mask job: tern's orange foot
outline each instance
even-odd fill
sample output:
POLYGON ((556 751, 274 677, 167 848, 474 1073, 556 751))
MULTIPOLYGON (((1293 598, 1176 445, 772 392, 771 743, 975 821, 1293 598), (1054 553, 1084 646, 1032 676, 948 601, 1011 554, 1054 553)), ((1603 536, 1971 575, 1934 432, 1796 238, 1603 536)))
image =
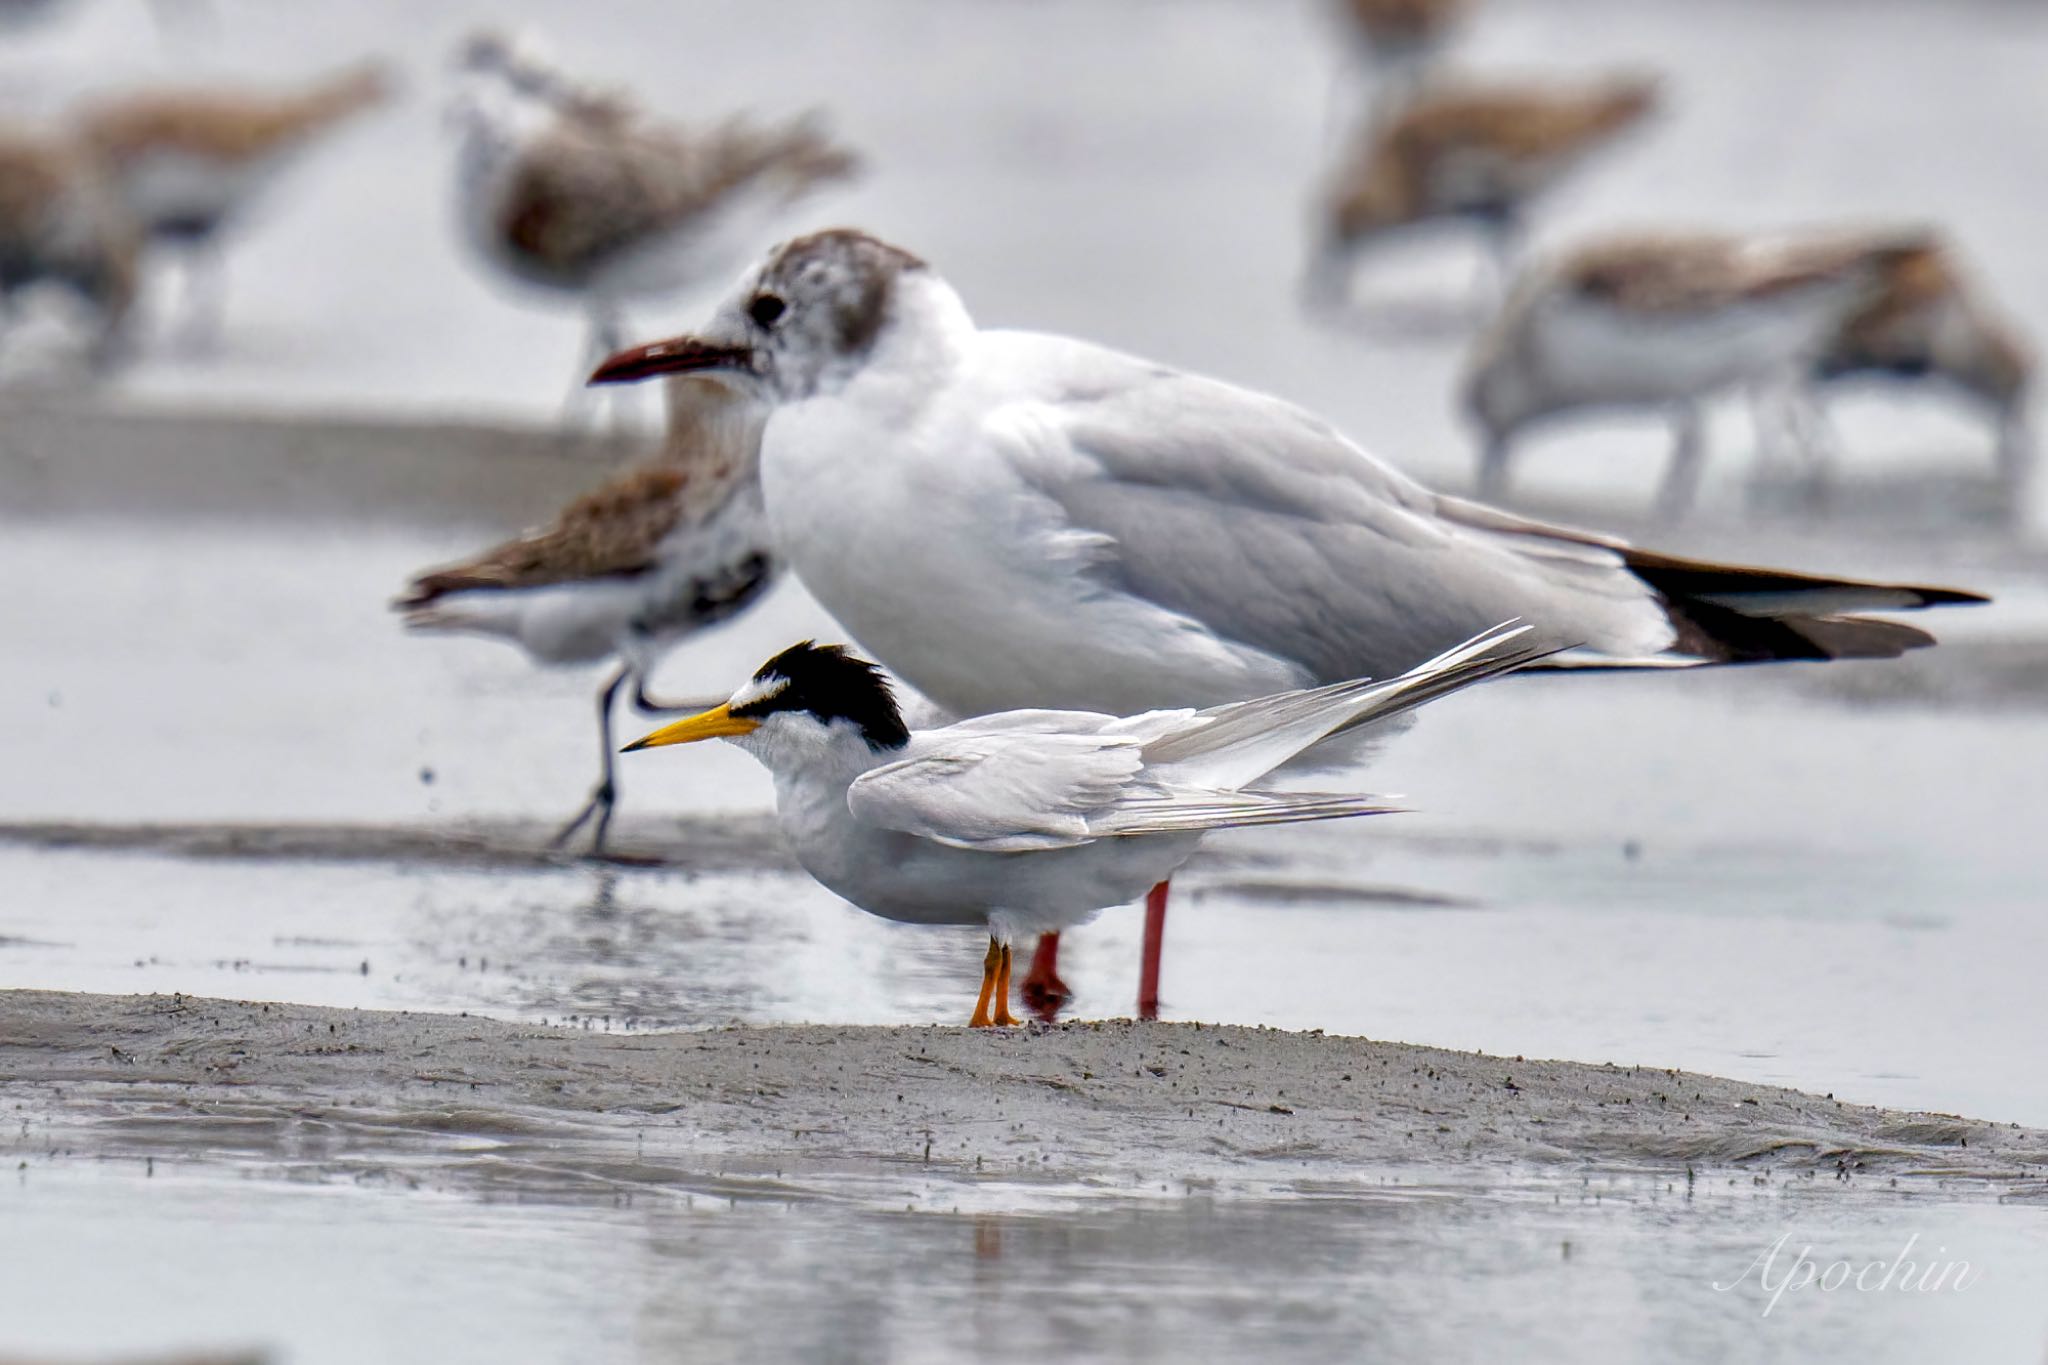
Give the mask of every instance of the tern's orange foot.
POLYGON ((1057 973, 1058 933, 1040 935, 1028 973, 1019 985, 1019 998, 1026 1008, 1043 1021, 1052 1022, 1072 998, 1072 992, 1057 973))
POLYGON ((1012 957, 1010 945, 1004 943, 1000 948, 998 967, 993 996, 993 1013, 990 1023, 996 1027, 1013 1027, 1022 1023, 1010 1013, 1009 1003, 1012 957))
MULTIPOLYGON (((992 935, 984 961, 984 973, 976 1005, 968 1026, 975 1028, 990 1027, 996 1022, 991 1016, 991 1000, 995 993, 999 970, 1005 962, 1005 951, 992 935)), ((1007 1016, 1007 1003, 1005 999, 1003 1013, 1007 1016)))

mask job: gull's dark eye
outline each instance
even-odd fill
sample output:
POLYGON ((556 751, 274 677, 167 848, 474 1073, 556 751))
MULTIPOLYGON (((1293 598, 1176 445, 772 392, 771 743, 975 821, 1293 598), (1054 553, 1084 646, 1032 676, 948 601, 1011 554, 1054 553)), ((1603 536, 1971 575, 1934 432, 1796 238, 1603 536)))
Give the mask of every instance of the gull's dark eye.
POLYGON ((748 306, 748 314, 756 324, 764 328, 770 328, 785 314, 787 305, 782 299, 774 295, 765 293, 756 296, 748 306))

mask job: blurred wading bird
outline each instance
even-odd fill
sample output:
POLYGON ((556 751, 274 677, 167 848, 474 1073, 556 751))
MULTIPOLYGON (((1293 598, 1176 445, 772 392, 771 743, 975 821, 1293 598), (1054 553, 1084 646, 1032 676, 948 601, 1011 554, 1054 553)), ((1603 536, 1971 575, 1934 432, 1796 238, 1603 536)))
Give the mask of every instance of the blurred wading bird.
POLYGON ((1386 720, 1462 687, 1532 661, 1536 652, 1517 645, 1525 626, 1492 630, 1390 682, 1346 682, 1205 709, 1153 711, 1127 717, 1076 711, 1010 711, 917 732, 908 730, 881 670, 839 648, 802 643, 772 658, 724 704, 649 734, 628 751, 723 737, 758 758, 774 775, 779 823, 805 869, 837 895, 882 918, 923 924, 985 925, 991 938, 971 1027, 1015 1025, 1009 1009, 1011 942, 1019 934, 1053 933, 1138 897, 1186 861, 1208 830, 1372 815, 1397 810, 1383 797, 1258 789, 1256 781, 1335 732, 1386 720))
MULTIPOLYGON (((1121 715, 1166 706, 1210 706, 1361 677, 1392 677, 1504 620, 1526 620, 1532 649, 1569 651, 1546 664, 1636 667, 1891 655, 1932 642, 1913 627, 1845 613, 1982 600, 1969 593, 1684 560, 1437 494, 1374 459, 1313 415, 1270 397, 1061 336, 978 328, 955 290, 916 256, 855 230, 829 230, 777 246, 698 333, 620 352, 597 370, 594 383, 689 372, 714 378, 768 411, 760 463, 771 538, 822 605, 893 672, 957 716, 1047 706, 1121 715)), ((1150 897, 1140 1011, 1154 1011, 1164 886, 1150 897)), ((1063 990, 1044 957, 1031 980, 1045 999, 1063 990)))
POLYGON ((134 223, 85 150, 60 138, 13 129, 0 129, 0 324, 12 313, 17 295, 43 284, 68 290, 94 313, 97 322, 90 358, 97 367, 113 361, 120 349, 136 290, 140 235, 134 223))
POLYGON ((620 661, 597 696, 602 776, 585 806, 554 838, 559 846, 594 819, 592 852, 602 854, 616 798, 611 715, 617 695, 630 681, 632 702, 645 713, 681 710, 648 699, 645 681, 666 650, 691 634, 731 618, 751 605, 771 586, 781 567, 767 545, 758 470, 762 412, 719 386, 690 383, 669 385, 670 428, 661 457, 618 474, 565 508, 553 522, 459 564, 424 573, 396 603, 410 629, 488 634, 516 643, 544 665, 620 661))
POLYGON ((1623 77, 1571 86, 1457 85, 1426 89, 1398 107, 1369 120, 1331 182, 1323 210, 1322 240, 1308 280, 1311 299, 1320 302, 1341 302, 1349 291, 1349 272, 1359 254, 1401 232, 1429 225, 1469 223, 1483 235, 1498 281, 1505 282, 1522 233, 1525 206, 1642 121, 1656 108, 1657 83, 1643 77, 1623 77))
POLYGON ((1441 52, 1473 7, 1473 0, 1336 0, 1337 9, 1362 47, 1363 54, 1381 76, 1402 80, 1416 78, 1441 52))
MULTIPOLYGON (((1875 380, 1949 392, 1968 400, 1988 417, 1995 430, 1998 468, 2007 485, 2017 487, 2033 462, 2026 408, 2033 367, 2031 351, 1965 276, 1949 244, 1933 241, 1888 261, 1875 296, 1845 322, 1810 360, 1810 384, 1792 397, 1810 403, 1830 390, 1875 380)), ((1818 467, 1839 445, 1815 413, 1804 419, 1819 436, 1802 451, 1818 467)), ((1801 418, 1794 416, 1786 424, 1799 431, 1801 418)), ((1759 414, 1760 431, 1771 425, 1759 414)))
POLYGON ((1597 240, 1527 270, 1474 350, 1464 385, 1464 406, 1482 431, 1479 496, 1495 500, 1504 493, 1511 444, 1536 422, 1584 410, 1652 408, 1669 412, 1676 440, 1657 503, 1666 517, 1682 513, 1694 498, 1704 456, 1706 404, 1726 389, 1789 384, 1826 349, 1845 321, 1874 297, 1890 269, 1926 249, 1926 234, 1814 233, 1759 235, 1639 235, 1597 240))
POLYGON ((390 82, 380 67, 365 64, 296 91, 201 89, 142 91, 98 101, 79 110, 76 121, 80 139, 94 151, 148 237, 184 249, 188 326, 204 334, 217 326, 222 308, 219 248, 220 235, 246 214, 268 187, 324 134, 387 97, 390 82))
POLYGON ((0 0, 0 34, 31 27, 47 20, 68 6, 70 0, 0 0))
POLYGON ((1335 17, 1345 30, 1343 57, 1332 81, 1326 104, 1325 133, 1333 135, 1341 131, 1349 109, 1357 102, 1352 93, 1362 85, 1366 111, 1389 108, 1413 90, 1440 58, 1472 7, 1472 0, 1334 0, 1335 17))
POLYGON ((618 93, 592 91, 571 80, 522 43, 488 32, 469 39, 457 61, 470 78, 450 112, 462 135, 458 163, 459 210, 466 237, 484 260, 516 280, 581 298, 589 314, 592 355, 600 357, 623 343, 621 306, 629 299, 672 294, 725 278, 758 250, 772 223, 825 185, 852 176, 856 158, 830 141, 814 116, 765 127, 737 117, 696 129, 660 122, 618 93))

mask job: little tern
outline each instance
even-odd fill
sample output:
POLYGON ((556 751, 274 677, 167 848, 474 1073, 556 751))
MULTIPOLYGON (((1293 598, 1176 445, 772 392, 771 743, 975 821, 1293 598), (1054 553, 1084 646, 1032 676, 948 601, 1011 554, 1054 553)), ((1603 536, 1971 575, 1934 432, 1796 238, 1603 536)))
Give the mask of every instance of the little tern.
MULTIPOLYGON (((917 256, 858 231, 838 228, 776 246, 699 333, 619 352, 592 375, 599 384, 681 373, 710 375, 768 410, 760 464, 771 537, 809 590, 866 651, 955 716, 1048 706, 1122 715, 1166 706, 1209 706, 1360 677, 1391 677, 1503 620, 1527 620, 1535 648, 1568 651, 1548 663, 1636 667, 1894 655, 1933 641, 1921 630, 1852 613, 1983 600, 1974 594, 1687 560, 1435 493, 1370 456, 1320 419, 1278 399, 1062 336, 977 328, 959 295, 917 256)), ((1154 1009, 1163 887, 1149 914, 1140 1013, 1154 1009)))
POLYGON ((1526 665, 1540 654, 1522 643, 1530 628, 1509 624, 1487 631, 1396 679, 1342 683, 1208 708, 1153 711, 1125 717, 1078 711, 1023 710, 992 714, 921 732, 910 730, 881 670, 843 648, 803 642, 771 658, 725 703, 636 740, 628 751, 723 737, 755 756, 774 777, 778 821, 803 866, 825 887, 871 914, 905 923, 987 926, 990 942, 971 1026, 1008 1026, 1011 943, 1016 934, 1056 932, 1137 897, 1182 865, 1209 830, 1354 817, 1397 811, 1384 797, 1259 789, 1251 784, 1337 732, 1378 724, 1472 683, 1526 665))

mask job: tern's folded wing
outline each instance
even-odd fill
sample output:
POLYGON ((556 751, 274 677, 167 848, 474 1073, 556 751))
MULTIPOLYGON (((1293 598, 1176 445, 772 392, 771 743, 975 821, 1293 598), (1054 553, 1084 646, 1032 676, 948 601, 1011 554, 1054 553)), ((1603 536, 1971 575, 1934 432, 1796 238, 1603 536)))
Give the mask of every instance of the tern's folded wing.
MULTIPOLYGON (((1078 845, 1097 837, 1090 829, 1091 817, 1123 800, 1142 767, 1142 739, 1126 734, 1025 731, 966 723, 915 737, 911 755, 862 775, 848 788, 847 805, 857 821, 917 835, 951 846, 990 852, 1015 852, 1078 845)), ((1097 727, 1109 718, 1089 716, 1097 727)))
POLYGON ((1303 792, 1175 790, 1168 790, 1114 807, 1093 822, 1096 834, 1118 836, 1179 834, 1276 824, 1298 823, 1401 812, 1408 808, 1393 804, 1393 798, 1361 794, 1303 792))

